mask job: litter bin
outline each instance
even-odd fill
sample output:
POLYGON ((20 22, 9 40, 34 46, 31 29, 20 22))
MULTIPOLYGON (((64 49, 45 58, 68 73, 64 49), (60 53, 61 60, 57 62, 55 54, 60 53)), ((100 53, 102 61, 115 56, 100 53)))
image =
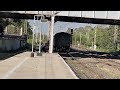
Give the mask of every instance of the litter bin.
POLYGON ((34 53, 32 52, 30 56, 30 57, 34 57, 34 53))

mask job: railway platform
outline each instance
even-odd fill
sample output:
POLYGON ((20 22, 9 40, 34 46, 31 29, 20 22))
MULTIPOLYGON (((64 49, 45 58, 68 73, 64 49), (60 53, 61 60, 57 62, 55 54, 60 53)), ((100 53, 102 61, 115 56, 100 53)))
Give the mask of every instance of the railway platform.
POLYGON ((62 58, 59 54, 55 53, 49 54, 51 53, 43 53, 42 56, 37 56, 36 52, 35 55, 35 57, 30 57, 30 53, 32 52, 23 52, 25 53, 18 54, 5 60, 0 61, 0 79, 78 79, 76 75, 74 73, 62 58))

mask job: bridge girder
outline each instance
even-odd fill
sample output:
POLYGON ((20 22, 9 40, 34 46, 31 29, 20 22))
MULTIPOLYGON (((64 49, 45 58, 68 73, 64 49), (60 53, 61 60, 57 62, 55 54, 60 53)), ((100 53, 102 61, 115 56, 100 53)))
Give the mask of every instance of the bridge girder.
MULTIPOLYGON (((99 24, 103 24, 116 25, 120 25, 120 20, 114 19, 108 19, 94 18, 81 17, 77 17, 69 16, 71 17, 67 16, 55 16, 55 22, 60 21, 65 22, 69 22, 84 23, 99 24)), ((4 18, 8 18, 21 19, 34 19, 34 15, 37 15, 35 14, 24 14, 16 13, 4 12, 0 12, 0 17, 4 18)), ((50 22, 51 18, 52 17, 49 17, 45 15, 44 15, 46 19, 48 19, 50 22)))

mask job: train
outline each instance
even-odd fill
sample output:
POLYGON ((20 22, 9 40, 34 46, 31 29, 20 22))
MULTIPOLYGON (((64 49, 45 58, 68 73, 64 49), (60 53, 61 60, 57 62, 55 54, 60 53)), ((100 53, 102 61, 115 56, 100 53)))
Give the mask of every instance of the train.
POLYGON ((60 33, 56 33, 54 36, 54 40, 53 49, 55 52, 69 52, 70 51, 70 47, 72 42, 72 35, 66 32, 58 32, 60 33))
MULTIPOLYGON (((73 30, 71 30, 71 33, 63 32, 56 33, 54 36, 53 45, 53 51, 56 52, 69 52, 70 50, 70 49, 72 42, 72 38, 73 30)), ((48 52, 49 48, 49 41, 43 46, 42 47, 42 51, 47 52, 48 52)))

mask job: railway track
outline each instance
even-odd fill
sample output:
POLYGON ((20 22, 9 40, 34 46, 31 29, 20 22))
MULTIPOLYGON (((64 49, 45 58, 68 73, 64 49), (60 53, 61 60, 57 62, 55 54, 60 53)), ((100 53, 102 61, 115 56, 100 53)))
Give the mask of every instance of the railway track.
MULTIPOLYGON (((81 80, 83 77, 82 77, 80 72, 77 71, 81 71, 81 70, 76 63, 75 63, 71 61, 76 60, 78 63, 77 59, 78 58, 76 58, 70 54, 68 53, 69 56, 73 58, 70 58, 65 60, 67 64, 68 63, 69 64, 71 68, 81 80), (70 62, 67 62, 68 59, 70 62)), ((87 78, 90 78, 84 73, 81 74, 83 75, 87 78)), ((82 67, 86 67, 80 63, 79 63, 82 67)))
MULTIPOLYGON (((110 60, 106 59, 102 59, 102 60, 99 58, 94 57, 90 57, 90 58, 89 62, 80 62, 82 61, 80 60, 84 61, 82 60, 83 58, 81 53, 80 55, 80 51, 75 51, 77 52, 63 53, 59 53, 63 58, 65 61, 71 68, 80 79, 89 79, 94 78, 92 79, 97 78, 102 79, 106 79, 106 77, 112 78, 108 75, 106 75, 108 74, 102 71, 103 70, 98 70, 98 67, 95 65, 99 64, 104 66, 105 65, 110 66, 108 67, 112 67, 116 69, 120 70, 120 62, 116 62, 115 60, 108 59, 110 60), (92 62, 92 59, 96 60, 94 61, 96 62, 92 62), (90 64, 94 66, 92 66, 88 65, 90 64), (81 70, 83 69, 84 71, 81 70), (90 61, 91 59, 91 63, 90 61), (100 72, 97 72, 98 71, 100 72), (105 75, 107 76, 104 76, 105 75)), ((85 53, 93 52, 94 53, 92 54, 97 54, 97 53, 98 52, 94 52, 95 51, 90 51, 87 49, 85 53)), ((100 53, 102 56, 102 51, 101 53, 99 52, 98 51, 99 55, 100 53)), ((103 54, 107 55, 108 54, 103 52, 103 54)))
POLYGON ((81 79, 81 78, 77 72, 75 68, 73 68, 73 66, 71 66, 71 65, 74 65, 76 67, 76 64, 73 63, 71 64, 70 65, 66 62, 66 60, 75 60, 75 58, 71 55, 68 53, 69 56, 70 56, 69 58, 64 57, 65 62, 70 66, 71 69, 73 70, 73 72, 74 72, 78 78, 81 79), (71 58, 70 57, 71 57, 71 58))
POLYGON ((79 64, 82 68, 86 69, 87 72, 89 72, 89 74, 93 75, 97 75, 102 78, 102 76, 98 75, 95 71, 85 65, 78 60, 76 59, 78 58, 76 58, 69 53, 66 53, 71 57, 68 58, 64 57, 66 58, 63 57, 65 60, 68 65, 69 63, 69 65, 71 68, 80 79, 85 79, 83 78, 87 79, 91 79, 90 78, 87 74, 86 76, 86 73, 82 72, 82 73, 78 71, 83 71, 81 70, 83 69, 79 68, 79 64), (72 62, 74 59, 76 62, 77 63, 72 62), (69 61, 69 62, 66 61, 70 60, 69 61))

